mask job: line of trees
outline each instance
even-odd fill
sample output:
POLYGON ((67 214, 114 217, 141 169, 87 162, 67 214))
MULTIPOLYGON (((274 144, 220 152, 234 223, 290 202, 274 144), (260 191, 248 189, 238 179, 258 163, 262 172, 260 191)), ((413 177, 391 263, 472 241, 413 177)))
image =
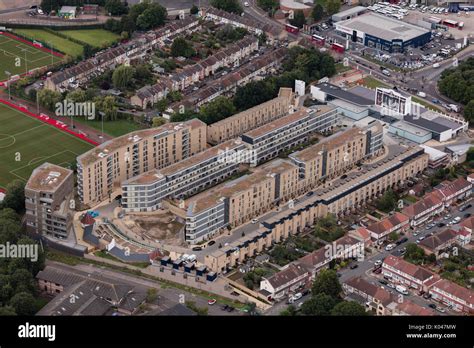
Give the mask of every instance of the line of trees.
MULTIPOLYGON (((42 306, 41 302, 38 298, 38 291, 34 277, 38 272, 44 268, 44 263, 45 259, 44 254, 38 245, 38 256, 37 260, 25 258, 2 257, 0 260, 0 316, 7 315, 34 315, 42 306)), ((10 183, 7 187, 7 193, 3 201, 0 205, 0 244, 3 245, 35 245, 36 243, 26 235, 22 227, 20 215, 24 213, 25 208, 24 183, 18 180, 10 183)))

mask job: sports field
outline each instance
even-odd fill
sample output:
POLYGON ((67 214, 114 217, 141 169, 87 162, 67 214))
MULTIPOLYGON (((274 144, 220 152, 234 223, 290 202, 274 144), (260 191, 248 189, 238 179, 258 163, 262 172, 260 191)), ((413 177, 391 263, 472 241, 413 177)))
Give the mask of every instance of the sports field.
POLYGON ((109 31, 102 29, 83 29, 79 30, 68 30, 60 31, 60 33, 64 34, 70 37, 81 41, 89 44, 94 47, 107 47, 119 40, 120 36, 109 31))
POLYGON ((83 46, 79 44, 73 42, 65 38, 60 37, 48 31, 43 30, 39 29, 15 29, 14 32, 22 35, 32 40, 37 40, 44 43, 48 43, 52 45, 53 49, 56 48, 60 51, 75 58, 81 56, 83 53, 83 46))
POLYGON ((9 78, 5 71, 9 72, 13 75, 19 75, 36 68, 46 66, 61 60, 61 58, 50 54, 49 53, 4 35, 0 35, 0 82, 9 78))
POLYGON ((76 157, 85 152, 94 146, 65 132, 59 130, 52 126, 30 117, 16 110, 2 104, 0 105, 0 188, 5 188, 8 183, 15 179, 19 179, 27 181, 33 169, 45 162, 49 162, 55 164, 67 167, 76 162, 76 157))

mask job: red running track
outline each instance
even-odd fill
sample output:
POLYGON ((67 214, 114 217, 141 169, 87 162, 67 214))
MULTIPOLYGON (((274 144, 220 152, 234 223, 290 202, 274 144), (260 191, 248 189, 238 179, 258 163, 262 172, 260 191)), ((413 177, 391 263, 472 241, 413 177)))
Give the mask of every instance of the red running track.
POLYGON ((58 121, 46 115, 42 114, 38 115, 29 111, 26 107, 17 105, 10 102, 6 100, 0 99, 0 103, 11 107, 29 116, 39 120, 42 122, 49 124, 62 131, 70 134, 74 136, 95 146, 99 144, 86 136, 80 133, 70 130, 67 125, 60 121, 58 121))

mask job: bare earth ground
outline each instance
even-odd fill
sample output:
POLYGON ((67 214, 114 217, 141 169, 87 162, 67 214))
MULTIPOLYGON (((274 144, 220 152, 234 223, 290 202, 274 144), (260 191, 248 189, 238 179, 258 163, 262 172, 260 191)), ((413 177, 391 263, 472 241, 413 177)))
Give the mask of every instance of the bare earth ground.
POLYGON ((179 233, 184 226, 183 224, 175 220, 175 216, 169 212, 163 211, 158 211, 153 213, 153 215, 138 215, 128 214, 122 219, 122 223, 132 232, 154 241, 158 240, 163 244, 179 246, 185 246, 183 238, 179 233))

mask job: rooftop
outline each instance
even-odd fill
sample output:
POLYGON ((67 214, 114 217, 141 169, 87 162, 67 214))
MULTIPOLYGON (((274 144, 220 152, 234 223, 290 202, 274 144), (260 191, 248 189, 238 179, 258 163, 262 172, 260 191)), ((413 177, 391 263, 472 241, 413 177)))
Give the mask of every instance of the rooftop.
POLYGON ((68 177, 74 173, 70 170, 53 164, 48 163, 44 163, 36 168, 31 175, 26 185, 26 189, 41 191, 53 191, 63 184, 68 177))
POLYGON ((346 90, 334 85, 327 83, 322 83, 315 86, 325 93, 334 98, 340 99, 350 103, 355 104, 359 106, 365 106, 374 105, 375 103, 374 99, 369 99, 358 94, 354 93, 350 90, 346 90))
POLYGON ((433 273, 423 268, 413 264, 406 261, 401 258, 391 255, 390 255, 385 258, 383 262, 383 266, 387 265, 423 282, 433 277, 433 273))
POLYGON ((474 304, 474 291, 463 287, 445 279, 441 279, 433 286, 433 290, 439 289, 445 292, 465 301, 467 305, 472 307, 474 304))
POLYGON ((443 231, 422 240, 419 244, 420 246, 424 247, 429 250, 434 251, 436 248, 443 247, 445 244, 450 242, 457 238, 457 232, 451 229, 448 229, 443 231))
POLYGON ((310 116, 315 117, 335 109, 334 107, 326 105, 322 105, 315 109, 302 108, 286 116, 273 121, 267 124, 245 133, 245 137, 246 136, 253 138, 257 138, 266 134, 279 130, 279 129, 310 116))
POLYGON ((159 127, 148 129, 135 131, 113 139, 106 142, 83 154, 77 157, 77 160, 83 165, 87 165, 95 162, 95 161, 106 157, 113 152, 124 146, 136 143, 144 138, 152 137, 164 133, 171 133, 177 132, 186 127, 188 127, 192 129, 204 126, 206 124, 198 119, 193 119, 182 123, 168 123, 159 127))
POLYGON ((353 30, 357 30, 376 37, 389 41, 398 39, 400 40, 407 41, 429 32, 428 30, 409 23, 373 13, 366 13, 354 18, 336 23, 336 26, 342 26, 353 30))
POLYGON ((401 130, 414 135, 421 137, 425 137, 431 134, 431 132, 427 130, 420 128, 410 124, 403 121, 398 121, 396 122, 391 124, 390 126, 401 130))

